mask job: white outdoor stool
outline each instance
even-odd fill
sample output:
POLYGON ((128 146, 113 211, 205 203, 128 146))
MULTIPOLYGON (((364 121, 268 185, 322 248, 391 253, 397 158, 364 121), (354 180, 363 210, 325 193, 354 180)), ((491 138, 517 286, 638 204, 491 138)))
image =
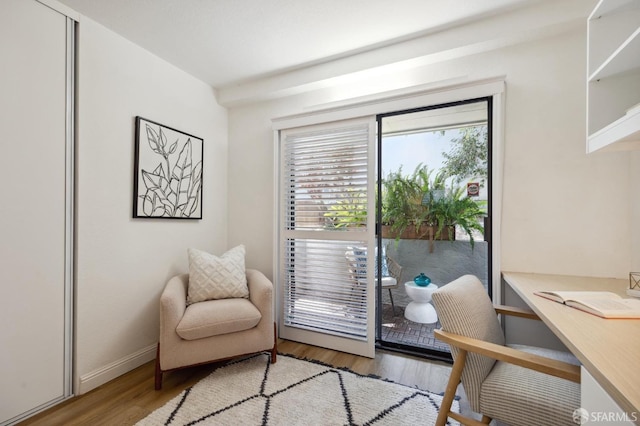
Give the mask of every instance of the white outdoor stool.
POLYGON ((418 286, 415 282, 411 281, 405 283, 405 288, 407 295, 413 300, 407 306, 404 313, 405 318, 413 322, 427 324, 437 322, 438 318, 435 309, 431 304, 432 297, 432 293, 439 288, 437 285, 432 283, 426 286, 418 286))

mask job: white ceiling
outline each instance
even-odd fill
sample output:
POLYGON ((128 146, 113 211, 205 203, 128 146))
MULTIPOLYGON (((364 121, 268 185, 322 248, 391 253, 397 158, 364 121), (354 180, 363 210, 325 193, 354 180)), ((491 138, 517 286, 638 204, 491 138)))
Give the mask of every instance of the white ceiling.
POLYGON ((73 9, 123 36, 216 88, 223 88, 326 62, 422 36, 429 33, 493 16, 521 7, 544 2, 547 0, 57 0, 73 9))

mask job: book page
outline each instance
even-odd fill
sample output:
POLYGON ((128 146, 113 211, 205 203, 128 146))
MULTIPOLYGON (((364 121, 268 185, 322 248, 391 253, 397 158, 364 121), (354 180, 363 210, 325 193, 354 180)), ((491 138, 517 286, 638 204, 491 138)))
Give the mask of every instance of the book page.
POLYGON ((590 298, 581 301, 571 300, 566 302, 567 305, 592 312, 597 315, 608 317, 624 317, 635 318, 640 317, 640 301, 629 299, 621 299, 617 300, 611 299, 588 299, 590 298), (582 309, 586 307, 588 309, 582 309))
POLYGON ((564 301, 572 300, 577 301, 589 299, 598 299, 603 300, 607 299, 612 300, 622 299, 622 297, 616 294, 611 292, 601 291, 560 291, 555 293, 563 297, 564 301))
POLYGON ((536 295, 547 298, 562 303, 569 300, 573 300, 577 301, 596 298, 601 299, 621 299, 621 297, 615 293, 603 291, 542 291, 538 292, 535 292, 536 295))
MULTIPOLYGON (((592 299, 582 303, 588 306, 592 307, 603 312, 621 310, 626 310, 633 309, 626 304, 619 301, 607 299, 592 299)), ((575 302, 581 303, 579 300, 575 302)))

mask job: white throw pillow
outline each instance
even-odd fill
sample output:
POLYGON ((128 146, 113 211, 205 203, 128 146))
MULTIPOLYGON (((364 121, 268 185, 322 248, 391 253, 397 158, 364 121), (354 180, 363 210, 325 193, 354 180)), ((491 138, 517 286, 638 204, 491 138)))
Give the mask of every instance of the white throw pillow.
POLYGON ((206 300, 232 298, 248 298, 249 294, 246 278, 245 265, 245 248, 242 244, 231 249, 219 257, 200 250, 188 248, 189 264, 189 279, 187 303, 190 304, 206 300))

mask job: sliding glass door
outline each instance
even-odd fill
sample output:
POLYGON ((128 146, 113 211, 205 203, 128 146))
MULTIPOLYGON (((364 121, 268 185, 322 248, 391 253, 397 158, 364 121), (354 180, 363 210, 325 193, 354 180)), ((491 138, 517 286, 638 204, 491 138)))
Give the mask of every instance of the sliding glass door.
MULTIPOLYGON (((493 193, 492 186, 499 188, 501 173, 501 118, 504 84, 498 80, 409 98, 400 97, 374 104, 364 103, 349 109, 337 108, 314 114, 297 115, 274 120, 276 151, 276 264, 274 279, 277 288, 280 338, 373 357, 375 347, 399 349, 450 360, 448 347, 433 339, 433 330, 439 326, 437 315, 429 303, 429 289, 442 286, 464 274, 474 274, 484 283, 490 296, 501 266, 491 239, 499 240, 498 226, 493 230, 494 205, 500 206, 500 192, 493 193), (421 274, 430 279, 432 285, 415 291, 414 277, 421 274)), ((497 221, 501 212, 498 207, 495 211, 497 221)))
POLYGON ((491 243, 490 239, 491 213, 491 98, 481 98, 385 114, 378 116, 378 168, 377 181, 380 202, 378 206, 379 244, 385 256, 382 261, 390 262, 399 272, 386 286, 383 272, 379 292, 377 334, 380 345, 429 354, 438 357, 448 357, 448 346, 436 340, 432 331, 440 326, 435 312, 428 302, 432 290, 466 274, 477 275, 491 294, 491 243), (425 275, 432 284, 423 288, 412 281, 421 274, 425 275))

